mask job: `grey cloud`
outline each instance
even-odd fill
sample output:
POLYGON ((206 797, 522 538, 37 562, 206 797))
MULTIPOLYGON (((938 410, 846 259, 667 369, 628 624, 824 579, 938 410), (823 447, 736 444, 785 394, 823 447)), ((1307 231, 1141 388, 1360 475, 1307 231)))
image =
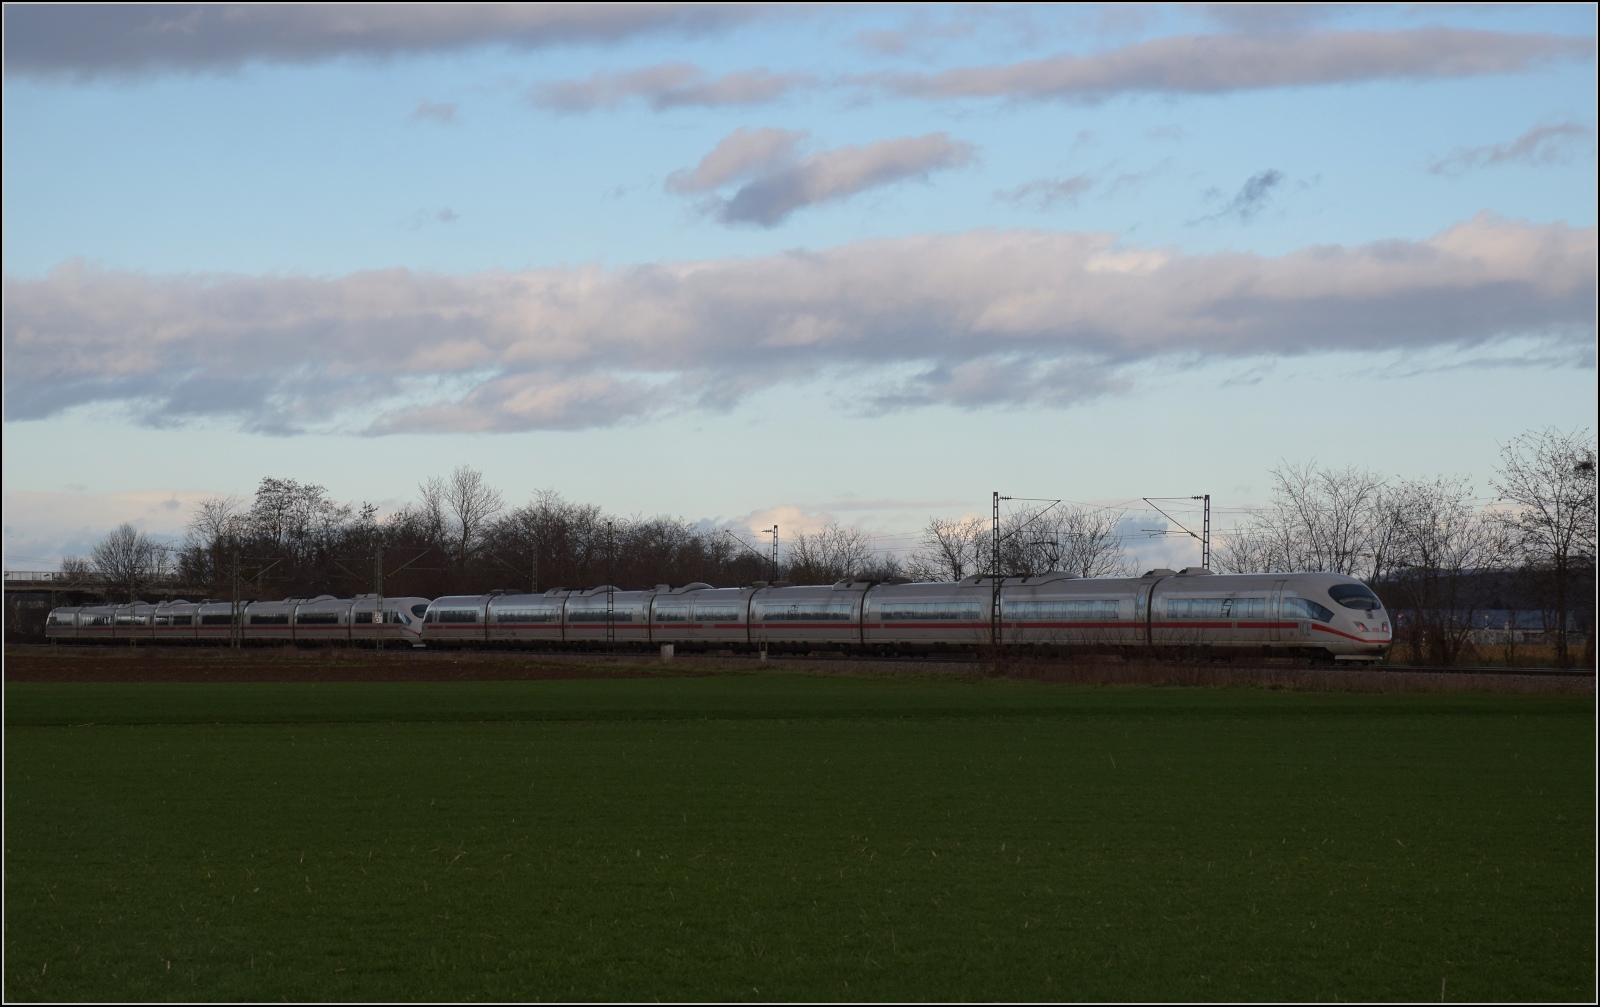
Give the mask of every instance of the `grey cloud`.
POLYGON ((1022 358, 970 360, 933 367, 868 400, 869 411, 882 412, 937 405, 971 408, 994 407, 1059 406, 1073 405, 1131 388, 1131 382, 1117 374, 1113 366, 1099 360, 1041 361, 1022 358))
POLYGON ((867 51, 881 55, 902 55, 910 49, 911 39, 907 32, 898 30, 862 30, 857 33, 854 40, 857 46, 867 51))
POLYGON ((668 191, 683 194, 708 192, 738 179, 765 172, 770 172, 797 161, 797 146, 810 134, 806 131, 771 128, 739 128, 725 137, 691 170, 672 172, 665 185, 668 191))
POLYGON ((776 100, 792 90, 816 85, 817 79, 813 75, 775 73, 762 69, 732 72, 715 78, 698 66, 688 63, 669 63, 618 74, 597 73, 585 79, 537 85, 528 91, 528 100, 537 107, 564 112, 581 112, 614 108, 633 100, 641 100, 657 111, 678 107, 711 107, 759 104, 776 100))
POLYGON ((1197 5, 1206 18, 1231 29, 1249 32, 1276 32, 1300 30, 1325 21, 1336 11, 1338 5, 1328 4, 1209 3, 1197 5))
POLYGON ((1459 175, 1477 168, 1511 164, 1544 166, 1568 162, 1579 153, 1583 141, 1593 136, 1593 130, 1582 123, 1567 121, 1552 124, 1535 126, 1513 140, 1505 143, 1458 149, 1448 156, 1435 161, 1429 168, 1430 174, 1459 175))
MULTIPOLYGON (((892 56, 903 55, 917 48, 926 48, 930 43, 939 44, 955 39, 972 37, 978 28, 971 20, 939 21, 928 16, 924 10, 914 9, 912 15, 901 29, 865 30, 857 32, 853 40, 858 48, 877 55, 892 56)), ((987 12, 990 22, 997 20, 995 9, 987 12)), ((1015 19, 1013 14, 1003 20, 1015 19)))
POLYGON ((1550 34, 1514 33, 1436 27, 1401 31, 1327 31, 1285 35, 1273 34, 1178 36, 1160 38, 1086 56, 1063 55, 1011 64, 975 66, 930 73, 879 73, 856 78, 856 83, 907 97, 1098 101, 1123 93, 1222 93, 1241 90, 1393 79, 1432 79, 1521 72, 1555 60, 1587 60, 1593 56, 1594 39, 1550 34))
POLYGON ((805 134, 777 129, 740 130, 723 139, 691 172, 676 172, 667 180, 667 190, 681 193, 707 192, 743 179, 743 184, 730 196, 712 195, 702 202, 701 209, 725 223, 775 227, 798 208, 845 199, 867 190, 913 179, 924 179, 934 171, 965 166, 973 161, 977 150, 969 143, 953 140, 944 132, 827 149, 801 158, 796 151, 805 134))
POLYGON ((408 219, 407 226, 409 230, 418 230, 429 224, 450 224, 460 219, 460 215, 448 207, 437 209, 419 209, 408 219))
POLYGON ((271 432, 568 429, 636 420, 676 411, 726 408, 763 387, 830 374, 849 375, 863 408, 879 410, 943 403, 969 408, 1021 403, 1061 406, 1123 389, 1128 366, 1147 361, 1222 358, 1247 362, 1322 352, 1484 347, 1509 338, 1538 338, 1553 356, 1592 347, 1596 229, 1510 221, 1484 214, 1423 240, 1308 247, 1275 257, 1126 246, 1108 234, 993 230, 865 241, 819 251, 606 269, 597 266, 450 276, 395 269, 337 277, 153 276, 66 263, 39 280, 5 280, 4 344, 7 418, 35 420, 88 404, 120 404, 139 423, 227 422, 271 432))
POLYGON ((170 72, 230 71, 250 62, 313 63, 348 55, 382 57, 450 51, 493 44, 526 49, 568 44, 616 42, 651 33, 701 34, 719 31, 760 18, 804 15, 804 8, 734 4, 471 4, 347 4, 87 5, 21 4, 5 6, 6 72, 13 75, 79 78, 170 72))
POLYGON ((454 124, 457 120, 458 104, 453 102, 434 103, 423 100, 418 103, 410 117, 411 122, 422 122, 429 121, 445 124, 454 124))
POLYGON ((1284 181, 1285 176, 1275 169, 1269 169, 1251 176, 1228 203, 1218 212, 1190 223, 1230 218, 1242 223, 1247 223, 1264 208, 1274 189, 1284 181))
POLYGON ((1099 181, 1098 177, 1088 173, 1081 173, 1064 179, 1052 178, 1034 180, 1011 189, 996 191, 996 197, 1003 200, 1030 206, 1043 211, 1061 201, 1075 206, 1079 198, 1095 186, 1099 181))

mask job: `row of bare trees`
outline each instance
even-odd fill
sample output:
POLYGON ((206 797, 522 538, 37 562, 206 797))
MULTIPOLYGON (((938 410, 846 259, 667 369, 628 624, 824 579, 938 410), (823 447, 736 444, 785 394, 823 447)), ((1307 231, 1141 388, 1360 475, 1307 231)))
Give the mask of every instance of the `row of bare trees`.
POLYGON ((873 550, 870 538, 858 530, 834 525, 792 537, 775 570, 769 553, 730 530, 669 517, 621 517, 548 491, 514 507, 474 469, 462 466, 449 475, 423 481, 417 500, 382 519, 373 505, 354 506, 333 500, 323 487, 286 478, 263 478, 253 498, 212 497, 196 506, 181 544, 164 545, 126 523, 100 541, 89 558, 68 558, 63 566, 70 579, 100 585, 115 599, 134 599, 181 593, 222 598, 327 593, 345 595, 375 591, 428 597, 502 589, 521 590, 613 584, 625 588, 693 582, 740 584, 769 578, 811 583, 856 576, 883 580, 904 573, 896 559, 873 550))
POLYGON ((1522 435, 1504 446, 1492 483, 1493 496, 1485 506, 1468 480, 1450 477, 1391 479, 1360 468, 1330 469, 1311 464, 1282 466, 1274 470, 1272 503, 1221 538, 1215 554, 1220 568, 1232 572, 1331 571, 1369 581, 1400 615, 1402 639, 1416 657, 1440 664, 1456 663, 1468 649, 1480 612, 1493 598, 1484 588, 1486 573, 1514 571, 1517 593, 1537 605, 1561 666, 1572 663, 1569 637, 1581 635, 1592 658, 1594 623, 1593 593, 1596 549, 1596 453, 1591 432, 1543 430, 1522 435))
POLYGON ((1136 572, 1117 529, 1125 514, 1122 510, 1055 505, 1022 508, 1002 517, 997 552, 992 521, 977 517, 958 519, 931 518, 922 533, 920 544, 906 565, 906 573, 916 580, 958 580, 975 575, 1033 576, 1052 571, 1066 571, 1082 577, 1123 576, 1136 572))

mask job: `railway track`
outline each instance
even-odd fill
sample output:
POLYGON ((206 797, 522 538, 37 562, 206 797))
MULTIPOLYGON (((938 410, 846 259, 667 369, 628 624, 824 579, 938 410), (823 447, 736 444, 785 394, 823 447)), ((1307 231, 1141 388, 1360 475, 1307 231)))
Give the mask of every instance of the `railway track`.
MULTIPOLYGON (((721 665, 727 667, 765 666, 774 668, 827 666, 892 667, 977 671, 1002 665, 1011 673, 1070 667, 1112 669, 1132 667, 1205 670, 1262 675, 1303 675, 1321 672, 1358 673, 1363 675, 1490 676, 1501 678, 1537 678, 1579 681, 1596 679, 1593 668, 1470 666, 1465 667, 1359 663, 1309 664, 1302 661, 1238 662, 1147 658, 1133 661, 1087 657, 1074 660, 1027 654, 1013 655, 1000 662, 976 651, 917 654, 873 655, 842 652, 770 653, 764 658, 753 652, 708 651, 678 653, 673 663, 721 665)), ((630 651, 515 649, 468 650, 398 647, 382 650, 366 648, 310 648, 249 646, 241 650, 153 646, 130 648, 36 644, 9 644, 7 654, 65 657, 159 660, 166 656, 182 661, 203 656, 264 665, 315 661, 317 654, 338 655, 341 662, 405 665, 413 663, 488 664, 531 660, 578 664, 603 663, 655 664, 658 659, 651 651, 630 651)))

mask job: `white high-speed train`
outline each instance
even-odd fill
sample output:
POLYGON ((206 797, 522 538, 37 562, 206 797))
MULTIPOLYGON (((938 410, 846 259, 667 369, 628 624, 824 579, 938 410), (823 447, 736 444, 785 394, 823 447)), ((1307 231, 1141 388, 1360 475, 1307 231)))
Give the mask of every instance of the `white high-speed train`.
MULTIPOLYGON (((390 640, 430 646, 613 647, 635 649, 670 644, 682 649, 902 651, 973 648, 991 643, 998 624, 1001 643, 1032 648, 1177 652, 1200 648, 1212 653, 1285 654, 1317 659, 1378 660, 1392 643, 1391 619, 1378 597, 1360 581, 1334 574, 1222 575, 1192 568, 1152 570, 1141 577, 1081 579, 1065 572, 1003 579, 999 593, 999 620, 993 620, 994 579, 980 576, 953 583, 886 583, 850 580, 822 586, 755 585, 718 589, 701 583, 631 592, 608 587, 436 598, 377 598, 257 600, 241 607, 238 632, 245 641, 313 643, 390 640)), ((227 641, 234 630, 230 603, 164 603, 54 609, 46 634, 54 640, 227 641)))

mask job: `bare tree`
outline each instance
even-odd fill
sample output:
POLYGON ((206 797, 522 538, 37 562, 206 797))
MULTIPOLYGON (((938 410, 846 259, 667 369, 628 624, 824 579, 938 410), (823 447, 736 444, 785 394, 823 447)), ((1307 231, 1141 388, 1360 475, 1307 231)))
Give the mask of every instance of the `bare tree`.
POLYGON ((1468 647, 1475 620, 1477 596, 1471 577, 1504 564, 1510 550, 1504 527, 1474 505, 1472 488, 1465 480, 1442 478, 1408 481, 1394 487, 1384 495, 1395 531, 1387 588, 1409 623, 1404 631, 1414 655, 1442 665, 1454 664, 1468 647))
POLYGON ((1129 576, 1135 572, 1117 530, 1124 515, 1124 511, 1072 506, 1048 515, 1050 540, 1057 544, 1050 558, 1049 569, 1062 570, 1084 577, 1129 576))
POLYGON ((801 583, 829 583, 858 575, 868 567, 872 560, 872 551, 868 537, 858 529, 841 527, 836 523, 831 523, 815 533, 799 533, 795 535, 788 551, 788 565, 791 579, 801 583))
POLYGON ((189 519, 183 544, 179 550, 178 564, 180 581, 187 584, 216 584, 224 579, 227 560, 225 554, 229 542, 239 538, 243 530, 243 503, 235 496, 212 496, 199 502, 189 519))
POLYGON ((1569 627, 1570 589, 1575 573, 1593 576, 1596 552, 1596 449, 1592 433, 1587 428, 1564 433, 1551 428, 1522 434, 1501 448, 1501 460, 1493 486, 1500 498, 1516 507, 1501 518, 1527 562, 1549 570, 1554 596, 1554 626, 1558 666, 1567 667, 1571 662, 1567 639, 1569 627))
POLYGON ((162 579, 166 572, 167 551, 129 523, 124 523, 95 545, 91 554, 91 561, 98 576, 109 588, 126 595, 128 601, 135 601, 148 588, 162 579))
POLYGON ((453 472, 444 489, 444 501, 453 520, 455 554, 464 561, 472 554, 490 523, 504 508, 502 493, 488 485, 481 472, 466 466, 459 466, 453 472))
MULTIPOLYGON (((1085 577, 1127 575, 1132 568, 1117 530, 1123 511, 1073 506, 1026 507, 1004 516, 1001 527, 999 565, 1006 576, 1033 576, 1053 571, 1066 571, 1085 577)), ((908 571, 915 579, 956 581, 972 575, 990 575, 994 569, 994 537, 991 523, 978 516, 961 519, 931 518, 923 530, 922 540, 908 565, 908 571)))
POLYGON ((909 567, 910 576, 919 580, 942 581, 958 581, 970 575, 987 572, 981 568, 989 526, 981 518, 947 519, 932 517, 923 530, 920 546, 913 555, 909 567))
POLYGON ((1213 559, 1222 571, 1228 573, 1259 573, 1280 572, 1287 569, 1287 563, 1277 548, 1280 538, 1264 521, 1250 520, 1218 535, 1213 547, 1213 559))
POLYGON ((1321 571, 1370 579, 1382 565, 1383 543, 1387 541, 1383 497, 1386 481, 1375 473, 1352 466, 1341 469, 1324 469, 1313 463, 1302 465, 1284 464, 1272 469, 1272 500, 1266 509, 1220 538, 1219 565, 1233 572, 1321 571))
POLYGON ((87 586, 97 582, 96 570, 90 560, 77 556, 65 556, 61 562, 61 574, 63 579, 70 584, 87 586))

